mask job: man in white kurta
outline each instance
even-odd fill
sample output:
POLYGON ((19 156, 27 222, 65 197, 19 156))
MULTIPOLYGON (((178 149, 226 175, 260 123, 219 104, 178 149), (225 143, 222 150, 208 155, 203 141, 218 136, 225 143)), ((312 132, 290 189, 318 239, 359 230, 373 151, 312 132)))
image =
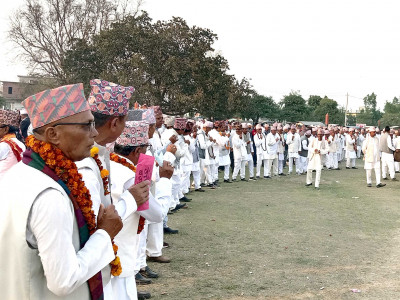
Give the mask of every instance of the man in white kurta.
POLYGON ((316 170, 315 187, 317 189, 319 189, 322 165, 322 156, 328 152, 328 147, 326 142, 323 138, 323 132, 320 128, 317 133, 317 138, 312 140, 312 141, 309 145, 309 150, 308 152, 309 160, 307 168, 307 177, 306 186, 312 185, 312 176, 313 170, 316 170))
MULTIPOLYGON (((137 254, 139 246, 138 224, 140 216, 144 217, 148 222, 161 223, 168 211, 171 193, 171 183, 169 178, 162 178, 157 182, 158 190, 155 195, 149 193, 149 209, 138 211, 136 206, 135 212, 130 215, 124 222, 124 226, 120 233, 115 237, 115 241, 118 245, 120 258, 123 263, 122 272, 120 276, 112 278, 112 282, 114 295, 114 299, 128 300, 137 299, 137 295, 135 279, 136 264, 137 254)), ((123 132, 116 142, 115 149, 120 158, 125 159, 127 163, 136 166, 140 155, 145 153, 148 145, 148 124, 142 122, 128 121, 123 132)), ((132 186, 135 181, 135 172, 126 166, 113 161, 111 163, 111 171, 114 175, 112 178, 112 193, 113 199, 119 199, 121 194, 132 186)))
POLYGON ((355 166, 357 156, 356 155, 356 146, 357 144, 356 137, 354 134, 354 128, 350 128, 349 130, 349 134, 346 135, 345 144, 346 142, 346 169, 357 169, 355 166))
POLYGON ((256 126, 256 133, 254 137, 254 144, 256 148, 257 161, 256 168, 256 178, 258 179, 260 178, 261 168, 264 163, 264 177, 268 176, 267 175, 266 164, 267 163, 264 159, 264 152, 267 151, 267 146, 266 137, 264 133, 262 131, 262 127, 259 123, 256 126))
POLYGON ((296 127, 297 126, 293 125, 291 127, 291 131, 289 132, 287 136, 286 143, 288 145, 288 149, 289 167, 288 174, 292 174, 293 166, 293 165, 295 161, 296 168, 296 172, 299 176, 300 174, 300 168, 299 153, 301 150, 301 140, 300 136, 296 131, 296 127))
POLYGON ((278 143, 278 175, 281 176, 287 176, 283 173, 283 169, 285 161, 285 140, 284 136, 283 127, 280 125, 278 125, 277 129, 280 139, 278 143))
POLYGON ((327 140, 328 146, 328 155, 327 168, 330 169, 334 170, 338 170, 337 148, 336 134, 333 128, 329 129, 330 135, 327 140))
POLYGON ((247 153, 246 146, 243 140, 241 126, 239 125, 236 130, 236 132, 232 139, 233 152, 234 158, 234 168, 232 176, 232 180, 235 181, 237 176, 240 170, 240 176, 242 181, 246 181, 245 176, 244 170, 246 170, 241 166, 246 163, 245 157, 246 158, 247 157, 247 153))
POLYGON ((227 127, 225 122, 220 120, 219 125, 219 131, 220 137, 221 138, 217 139, 217 143, 219 143, 219 166, 224 168, 224 182, 227 183, 231 183, 230 178, 230 164, 231 166, 230 155, 231 148, 230 139, 230 134, 227 130, 227 127))
POLYGON ((376 182, 376 187, 380 188, 386 185, 380 182, 381 179, 380 174, 380 150, 379 139, 376 135, 376 129, 373 127, 369 127, 369 134, 364 141, 362 150, 364 154, 365 161, 364 168, 366 170, 367 186, 370 187, 372 186, 372 168, 375 172, 376 182))
POLYGON ((276 131, 277 131, 277 127, 273 126, 272 125, 270 133, 267 135, 266 140, 267 146, 267 150, 264 154, 264 159, 268 160, 267 161, 267 169, 266 178, 271 178, 272 176, 271 172, 271 168, 273 165, 273 175, 276 176, 278 175, 278 143, 280 140, 280 138, 276 131))

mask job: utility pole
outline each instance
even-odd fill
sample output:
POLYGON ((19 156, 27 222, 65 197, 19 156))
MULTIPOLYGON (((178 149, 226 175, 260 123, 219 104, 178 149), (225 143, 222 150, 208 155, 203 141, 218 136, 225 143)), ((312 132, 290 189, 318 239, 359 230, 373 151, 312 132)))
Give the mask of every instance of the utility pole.
POLYGON ((345 113, 345 124, 344 124, 346 128, 347 124, 347 117, 348 103, 348 95, 349 97, 348 92, 346 96, 347 96, 346 104, 345 113))

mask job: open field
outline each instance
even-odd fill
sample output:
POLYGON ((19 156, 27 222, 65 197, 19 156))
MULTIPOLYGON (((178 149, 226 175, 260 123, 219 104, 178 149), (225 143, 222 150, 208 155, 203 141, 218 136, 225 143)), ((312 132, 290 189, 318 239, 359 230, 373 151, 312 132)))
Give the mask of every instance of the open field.
POLYGON ((188 209, 179 211, 170 217, 169 227, 181 230, 178 235, 165 236, 165 240, 173 247, 164 250, 164 254, 174 260, 169 264, 149 264, 151 268, 161 273, 161 277, 148 286, 138 289, 151 291, 153 299, 175 300, 180 299, 400 299, 400 197, 400 182, 384 181, 388 185, 383 188, 367 188, 362 162, 358 160, 358 170, 346 170, 341 163, 341 171, 322 171, 320 190, 305 186, 305 176, 294 175, 251 182, 222 183, 220 188, 202 193, 190 193, 192 200, 188 209), (359 289, 361 293, 354 293, 350 289, 359 289))

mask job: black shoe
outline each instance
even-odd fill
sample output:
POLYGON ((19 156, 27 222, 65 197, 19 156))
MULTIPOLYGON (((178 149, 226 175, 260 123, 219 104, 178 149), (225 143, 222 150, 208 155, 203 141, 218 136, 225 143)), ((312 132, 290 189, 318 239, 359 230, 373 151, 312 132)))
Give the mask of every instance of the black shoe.
POLYGON ((249 181, 244 178, 241 178, 241 181, 249 181))
POLYGON ((170 209, 169 210, 167 214, 167 215, 171 215, 175 213, 170 209))
POLYGON ((395 173, 400 173, 400 171, 395 171, 395 173))
POLYGON ((311 183, 309 184, 305 184, 305 186, 311 186, 313 184, 311 183))
POLYGON ((195 192, 204 192, 206 191, 201 188, 198 189, 195 189, 195 192))
POLYGON ((179 208, 178 210, 177 205, 175 208, 170 210, 170 211, 172 214, 178 212, 179 208))
POLYGON ((147 285, 152 283, 152 280, 144 277, 145 276, 142 276, 140 272, 135 275, 136 284, 139 285, 147 285))
POLYGON ((217 187, 213 184, 210 184, 206 186, 210 188, 212 189, 215 189, 217 187))
POLYGON ((335 170, 340 170, 339 166, 338 168, 333 169, 335 170))
POLYGON ((232 183, 232 181, 228 180, 224 180, 224 183, 232 183))
POLYGON ((264 176, 265 179, 270 179, 272 177, 268 176, 264 176))
POLYGON ((381 179, 383 180, 388 180, 388 178, 386 177, 384 178, 381 179))
POLYGON ((157 273, 152 270, 147 266, 146 266, 144 270, 140 270, 139 272, 143 277, 150 278, 157 278, 159 277, 158 273, 157 273))
POLYGON ((352 169, 359 169, 356 167, 352 167, 352 169))
POLYGON ((286 174, 282 173, 277 175, 281 176, 286 176, 286 174))
POLYGON ((203 183, 200 184, 201 187, 205 187, 206 185, 203 183))
POLYGON ((147 292, 139 291, 138 290, 137 295, 138 300, 143 300, 152 298, 151 297, 151 296, 150 292, 147 292))
POLYGON ((178 230, 174 230, 169 227, 164 227, 164 234, 176 234, 180 231, 178 230))
POLYGON ((387 185, 385 184, 379 183, 381 184, 376 185, 377 188, 383 187, 387 185))
POLYGON ((163 248, 169 248, 170 247, 169 243, 165 242, 163 242, 163 248))
POLYGON ((256 179, 260 179, 260 176, 257 176, 256 179))
POLYGON ((183 204, 177 204, 175 209, 179 210, 179 209, 183 208, 187 208, 187 206, 184 202, 183 204))
POLYGON ((367 183, 367 187, 372 187, 372 184, 370 182, 368 185, 367 183))
POLYGON ((250 177, 249 180, 254 181, 255 180, 254 177, 250 177))
POLYGON ((392 178, 392 181, 400 181, 398 179, 394 178, 392 178))
POLYGON ((351 168, 346 166, 346 169, 350 169, 351 168))
POLYGON ((181 198, 180 197, 179 201, 188 202, 192 201, 192 199, 190 199, 185 196, 181 198))

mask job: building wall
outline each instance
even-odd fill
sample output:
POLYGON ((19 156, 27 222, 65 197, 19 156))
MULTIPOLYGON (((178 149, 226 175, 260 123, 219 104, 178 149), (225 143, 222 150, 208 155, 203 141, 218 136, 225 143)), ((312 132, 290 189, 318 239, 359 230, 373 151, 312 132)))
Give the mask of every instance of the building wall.
POLYGON ((0 87, 0 96, 4 98, 6 103, 5 108, 14 110, 15 109, 20 109, 22 108, 22 104, 21 104, 23 96, 22 97, 23 91, 23 86, 18 82, 14 82, 2 81, 0 87))

